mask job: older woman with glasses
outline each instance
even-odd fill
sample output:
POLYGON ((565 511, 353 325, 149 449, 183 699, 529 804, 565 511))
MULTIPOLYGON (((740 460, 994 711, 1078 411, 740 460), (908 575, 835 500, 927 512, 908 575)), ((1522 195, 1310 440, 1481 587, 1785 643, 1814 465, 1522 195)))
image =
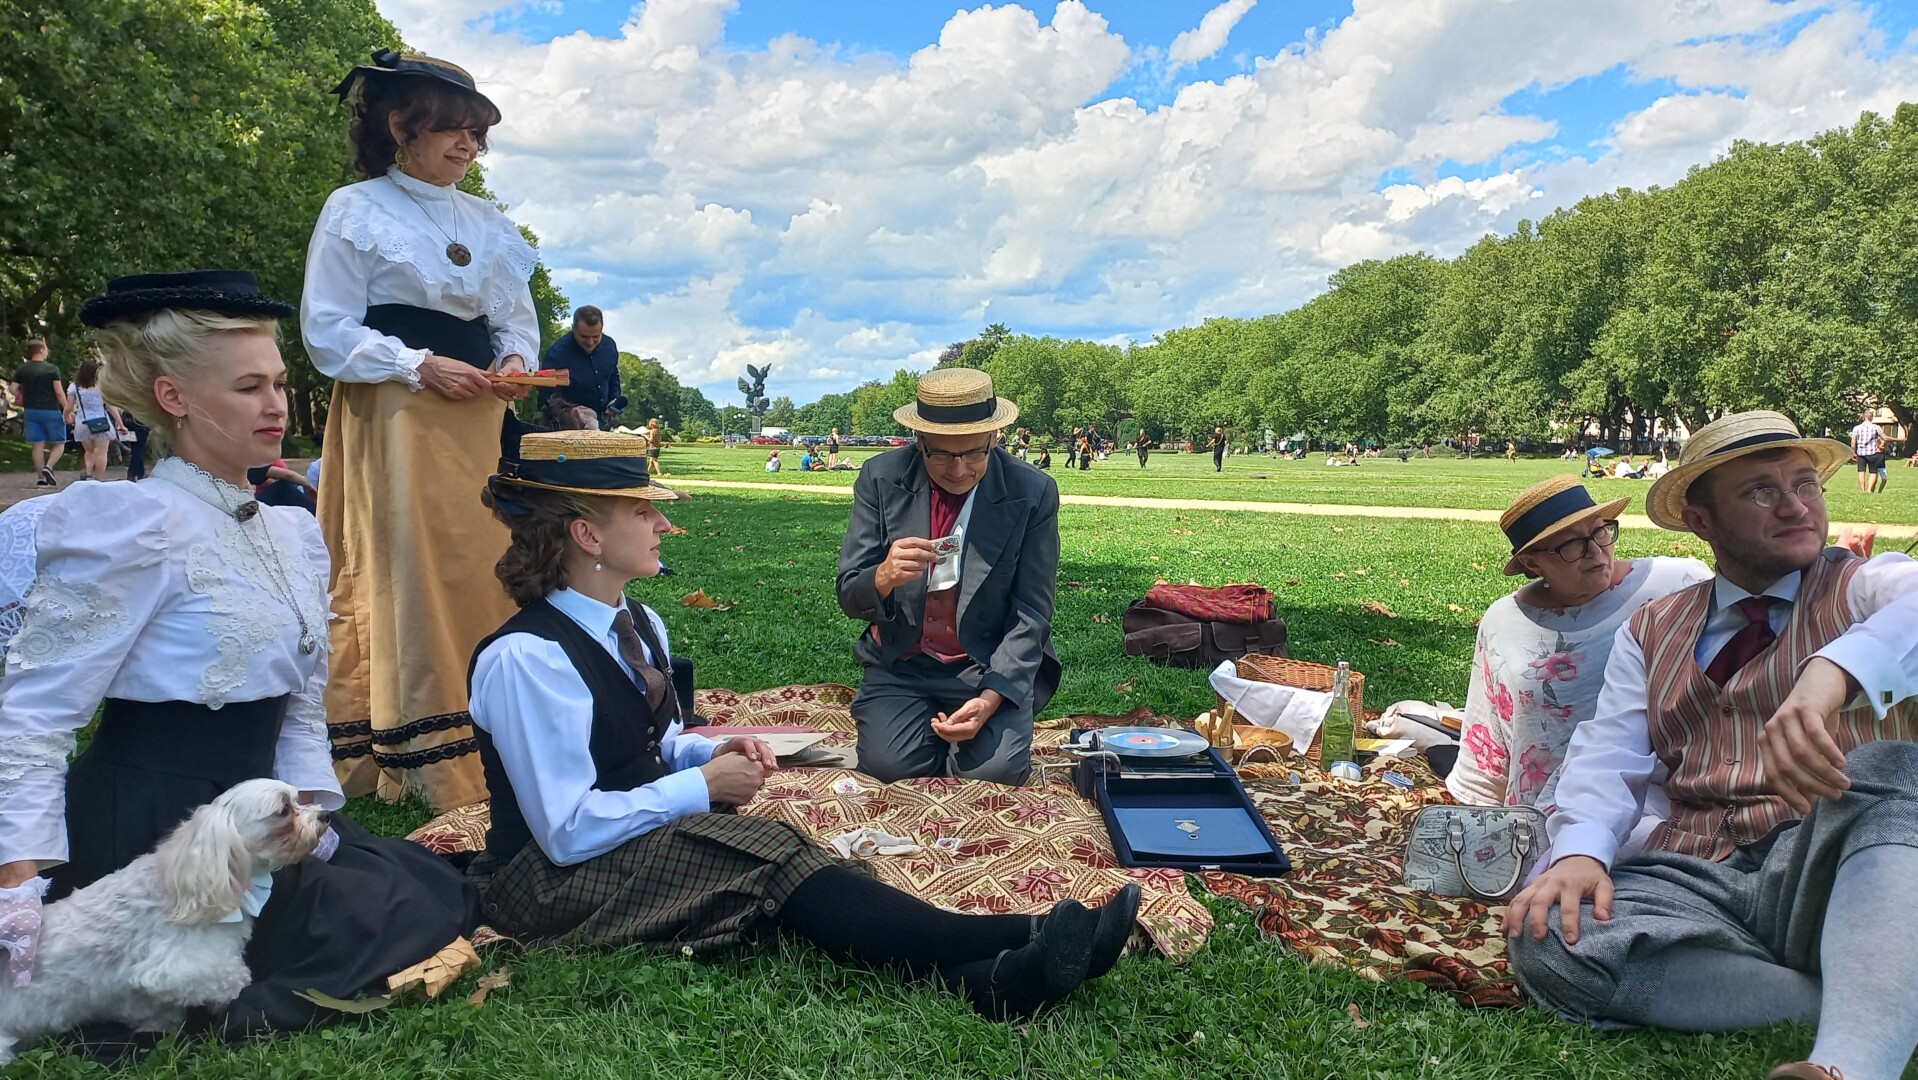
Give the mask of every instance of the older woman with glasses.
POLYGON ((1565 474, 1541 482, 1524 491, 1501 516, 1499 524, 1514 548, 1504 573, 1534 579, 1489 607, 1480 623, 1464 718, 1462 752, 1446 783, 1461 803, 1480 805, 1532 805, 1549 814, 1560 767, 1575 726, 1593 715, 1616 631, 1642 604, 1711 577, 1711 570, 1695 559, 1652 556, 1633 560, 1614 559, 1619 513, 1630 499, 1597 504, 1577 478, 1565 474))

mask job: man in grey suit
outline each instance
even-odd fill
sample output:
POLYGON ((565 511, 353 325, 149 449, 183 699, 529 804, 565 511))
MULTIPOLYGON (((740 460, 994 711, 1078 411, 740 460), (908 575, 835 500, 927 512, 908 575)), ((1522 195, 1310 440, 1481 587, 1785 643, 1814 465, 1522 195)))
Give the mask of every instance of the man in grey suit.
POLYGON ((895 419, 916 433, 916 443, 868 460, 855 483, 855 504, 841 554, 836 588, 845 613, 869 624, 855 647, 865 676, 850 709, 856 722, 859 770, 885 782, 913 776, 953 776, 1019 785, 1029 775, 1033 718, 1057 688, 1060 668, 1050 638, 1059 550, 1057 487, 1051 477, 998 447, 998 432, 1017 418, 1017 405, 996 397, 986 372, 954 367, 930 372, 919 381, 917 400, 895 411, 895 419))

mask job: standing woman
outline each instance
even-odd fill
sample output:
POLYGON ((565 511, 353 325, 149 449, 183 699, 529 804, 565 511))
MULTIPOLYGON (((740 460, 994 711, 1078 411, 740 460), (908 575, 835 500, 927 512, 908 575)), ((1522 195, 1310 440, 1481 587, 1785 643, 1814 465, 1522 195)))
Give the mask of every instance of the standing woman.
MULTIPOLYGON (((328 668, 325 546, 309 514, 259 504, 246 486, 246 469, 277 456, 286 421, 285 369, 275 341, 276 321, 294 309, 260 294, 253 274, 237 270, 118 278, 80 314, 98 333, 108 362, 104 388, 110 403, 146 420, 161 458, 147 483, 83 484, 35 502, 41 518, 30 536, 12 530, 9 560, 30 557, 36 574, 7 653, 4 702, 0 702, 0 892, 7 907, 37 906, 50 877, 54 898, 95 881, 147 853, 181 821, 234 783, 271 776, 298 788, 301 800, 336 810, 344 801, 333 771, 321 698, 328 668), (83 753, 68 759, 98 709, 101 716, 83 753)), ((376 837, 337 814, 317 853, 258 882, 242 906, 258 916, 244 955, 254 979, 220 1018, 228 1034, 304 1026, 315 1018, 316 1006, 295 995, 311 988, 346 999, 441 950, 476 925, 476 895, 447 863, 409 841, 376 837)))
POLYGON ((1151 446, 1151 441, 1148 436, 1146 429, 1141 428, 1133 445, 1138 457, 1139 464, 1142 469, 1146 467, 1151 446))
POLYGON ((462 673, 479 637, 513 611, 498 591, 479 587, 508 534, 472 500, 499 455, 504 407, 525 389, 491 382, 487 372, 518 373, 540 344, 528 281, 537 258, 512 221, 489 203, 457 189, 501 115, 464 70, 439 59, 380 52, 373 66, 355 68, 336 90, 355 110, 350 135, 359 182, 334 191, 323 209, 308 250, 301 328, 315 367, 335 380, 317 512, 333 556, 333 670, 326 703, 340 779, 348 796, 376 793, 390 800, 414 790, 440 811, 486 798, 462 673))
POLYGON ((68 425, 83 448, 83 466, 85 479, 105 481, 110 444, 126 430, 120 411, 107 403, 99 385, 100 361, 90 355, 81 365, 68 394, 68 425))

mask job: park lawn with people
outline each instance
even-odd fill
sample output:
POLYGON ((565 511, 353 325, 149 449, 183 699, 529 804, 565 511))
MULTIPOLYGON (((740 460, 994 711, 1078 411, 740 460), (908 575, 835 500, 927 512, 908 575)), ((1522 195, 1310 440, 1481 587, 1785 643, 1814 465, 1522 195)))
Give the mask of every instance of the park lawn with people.
MULTIPOLYGON (((1502 456, 1458 457, 1435 450, 1435 457, 1398 462, 1395 453, 1363 461, 1360 467, 1327 468, 1323 451, 1295 462, 1253 453, 1227 456, 1222 473, 1214 473, 1210 454, 1154 453, 1143 470, 1130 452, 1116 452, 1088 470, 1065 469, 1063 451, 1055 450, 1052 471, 1063 494, 1217 501, 1244 501, 1365 506, 1503 510, 1524 488, 1551 475, 1580 472, 1584 462, 1547 457, 1505 461, 1502 456)), ((779 474, 762 471, 769 447, 724 448, 700 445, 669 447, 664 461, 671 478, 809 484, 851 488, 855 472, 800 473, 792 467, 796 453, 779 474)), ((1873 496, 1858 492, 1853 466, 1847 465, 1825 485, 1832 521, 1918 525, 1918 475, 1901 457, 1891 463, 1889 489, 1873 496)), ((1634 498, 1627 513, 1643 513, 1643 494, 1652 481, 1607 478, 1589 481, 1594 497, 1602 501, 1627 496, 1634 498)), ((849 450, 854 462, 863 461, 879 450, 849 450)))
MULTIPOLYGON (((705 959, 639 950, 489 947, 481 973, 507 972, 509 981, 474 1006, 475 974, 433 1003, 401 1003, 322 1030, 234 1047, 174 1038, 126 1075, 206 1078, 475 1076, 860 1078, 981 1076, 1581 1078, 1653 1075, 1704 1079, 1761 1076, 1770 1063, 1804 1056, 1812 1032, 1787 1026, 1733 1035, 1597 1034, 1536 1009, 1474 1011, 1406 982, 1380 984, 1305 962, 1283 943, 1261 939, 1250 916, 1234 902, 1206 899, 1218 922, 1203 952, 1181 969, 1152 954, 1134 958, 1029 1025, 988 1024, 957 998, 829 961, 814 948, 775 941, 705 959)), ((1478 614, 1515 582, 1499 573, 1510 548, 1492 524, 1067 506, 1060 513, 1062 548, 1054 632, 1066 677, 1046 716, 1148 708, 1186 719, 1211 705, 1201 672, 1164 669, 1121 655, 1120 615, 1157 580, 1258 581, 1273 589, 1297 659, 1349 662, 1366 676, 1366 702, 1375 709, 1402 698, 1463 699, 1478 614)), ((748 691, 789 684, 856 680, 851 644, 859 625, 839 612, 832 582, 849 504, 840 494, 707 489, 667 513, 687 535, 667 538, 661 555, 676 573, 633 587, 667 621, 676 650, 696 659, 701 686, 748 691), (681 601, 697 589, 721 606, 694 608, 681 601)), ((378 831, 401 834, 427 819, 421 804, 360 801, 349 812, 378 831)), ((1693 537, 1632 529, 1619 539, 1619 555, 1708 554, 1693 537)), ((104 1068, 45 1047, 22 1056, 14 1075, 106 1075, 104 1068)))

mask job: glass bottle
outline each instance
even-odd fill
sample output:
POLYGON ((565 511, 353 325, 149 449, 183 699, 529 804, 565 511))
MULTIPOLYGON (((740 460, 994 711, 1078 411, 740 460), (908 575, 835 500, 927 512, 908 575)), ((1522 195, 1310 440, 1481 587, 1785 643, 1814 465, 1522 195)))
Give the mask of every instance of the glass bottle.
POLYGON ((1340 661, 1337 666, 1332 692, 1333 698, 1324 720, 1321 758, 1328 772, 1341 779, 1360 780, 1361 772, 1356 761, 1356 718, 1352 711, 1349 695, 1350 668, 1348 662, 1340 661))

